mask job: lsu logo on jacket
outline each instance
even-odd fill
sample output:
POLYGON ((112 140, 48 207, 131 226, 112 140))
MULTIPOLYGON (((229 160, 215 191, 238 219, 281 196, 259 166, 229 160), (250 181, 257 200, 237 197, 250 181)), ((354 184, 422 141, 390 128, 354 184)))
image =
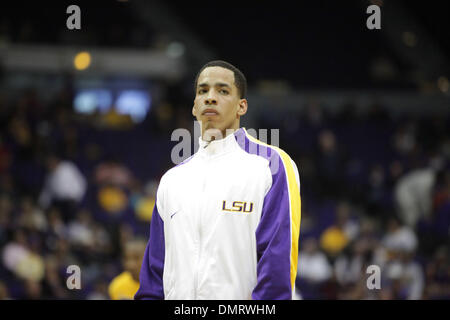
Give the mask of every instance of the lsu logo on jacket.
POLYGON ((234 212, 251 213, 253 210, 253 202, 248 203, 248 202, 237 201, 233 201, 232 204, 226 203, 228 202, 224 200, 222 206, 222 211, 230 212, 234 212))

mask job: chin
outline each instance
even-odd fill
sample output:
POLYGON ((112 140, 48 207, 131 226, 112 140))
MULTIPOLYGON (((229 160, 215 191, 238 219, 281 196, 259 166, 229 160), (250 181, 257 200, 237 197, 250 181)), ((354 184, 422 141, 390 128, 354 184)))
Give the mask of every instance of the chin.
POLYGON ((220 129, 220 125, 217 121, 210 119, 206 119, 202 120, 202 126, 206 129, 220 129))
POLYGON ((205 123, 204 125, 204 129, 207 130, 217 130, 222 131, 222 128, 215 124, 209 123, 205 123))
POLYGON ((219 117, 217 116, 202 116, 202 121, 207 122, 215 122, 219 121, 219 117))

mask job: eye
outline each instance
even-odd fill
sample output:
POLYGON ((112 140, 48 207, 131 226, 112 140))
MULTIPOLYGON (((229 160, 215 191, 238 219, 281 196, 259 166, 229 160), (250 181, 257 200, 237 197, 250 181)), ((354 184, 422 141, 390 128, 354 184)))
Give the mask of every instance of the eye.
POLYGON ((198 92, 198 94, 202 94, 206 93, 206 89, 199 89, 198 92))
POLYGON ((222 89, 219 91, 221 94, 225 94, 225 95, 229 94, 228 90, 222 89))

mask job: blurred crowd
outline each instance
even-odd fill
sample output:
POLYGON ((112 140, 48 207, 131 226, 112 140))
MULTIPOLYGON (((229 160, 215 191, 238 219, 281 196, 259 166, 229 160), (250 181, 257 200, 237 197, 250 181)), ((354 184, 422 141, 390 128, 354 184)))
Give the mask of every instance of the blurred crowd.
POLYGON ((389 113, 387 109, 375 103, 365 112, 361 112, 352 104, 344 105, 340 111, 332 114, 315 102, 305 105, 304 112, 296 120, 286 120, 297 129, 285 135, 280 141, 295 141, 296 146, 289 146, 296 153, 301 175, 302 217, 297 285, 299 296, 304 299, 450 299, 450 132, 450 123, 448 115, 418 115, 389 113), (374 269, 379 269, 379 283, 374 289, 374 269))
MULTIPOLYGON (((117 121, 111 121, 110 115, 94 115, 90 118, 81 117, 73 112, 71 90, 64 90, 51 101, 44 102, 33 90, 27 90, 17 99, 1 99, 0 112, 1 131, 0 142, 0 299, 109 299, 120 294, 123 281, 114 282, 115 278, 126 271, 126 287, 136 285, 145 247, 149 232, 149 224, 153 208, 159 170, 150 168, 138 178, 126 161, 136 161, 136 168, 142 167, 153 151, 147 149, 145 133, 135 132, 130 136, 122 131, 117 131, 117 121), (73 264, 81 269, 81 290, 68 290, 66 281, 71 275, 67 268, 73 264), (128 157, 118 146, 129 149, 133 142, 138 150, 132 152, 134 156, 128 157), (131 255, 127 249, 133 243, 138 243, 139 252, 131 255)), ((147 166, 156 166, 159 162, 148 162, 147 166)))
MULTIPOLYGON (((50 101, 43 101, 35 91, 27 90, 16 99, 0 98, 0 299, 112 299, 131 298, 137 286, 140 263, 147 239, 156 190, 160 176, 172 166, 170 132, 176 128, 193 126, 189 108, 182 109, 168 100, 155 104, 145 121, 137 125, 106 115, 81 116, 73 111, 71 90, 64 89, 50 101), (67 268, 75 264, 81 269, 81 290, 67 290, 67 268)), ((317 101, 311 101, 298 108, 298 114, 287 114, 281 125, 268 113, 261 113, 257 128, 280 128, 280 146, 292 156, 299 168, 301 182, 302 212, 298 276, 296 284, 298 297, 305 299, 450 299, 450 140, 448 115, 436 116, 392 115, 385 107, 375 104, 365 112, 359 112, 357 106, 350 104, 343 105, 338 112, 331 112, 317 101), (381 270, 379 288, 367 288, 368 268, 373 264, 381 270)))

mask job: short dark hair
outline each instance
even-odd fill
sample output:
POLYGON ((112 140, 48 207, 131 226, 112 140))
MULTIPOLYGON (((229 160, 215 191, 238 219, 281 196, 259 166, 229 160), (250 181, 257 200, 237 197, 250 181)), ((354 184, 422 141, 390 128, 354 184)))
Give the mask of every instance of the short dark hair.
POLYGON ((196 76, 194 85, 194 89, 196 92, 198 81, 198 79, 201 72, 205 69, 209 67, 221 67, 229 70, 233 72, 234 74, 234 78, 235 84, 239 92, 241 100, 242 99, 246 97, 247 87, 247 81, 244 75, 238 68, 227 62, 222 60, 215 60, 207 63, 199 70, 196 76))

